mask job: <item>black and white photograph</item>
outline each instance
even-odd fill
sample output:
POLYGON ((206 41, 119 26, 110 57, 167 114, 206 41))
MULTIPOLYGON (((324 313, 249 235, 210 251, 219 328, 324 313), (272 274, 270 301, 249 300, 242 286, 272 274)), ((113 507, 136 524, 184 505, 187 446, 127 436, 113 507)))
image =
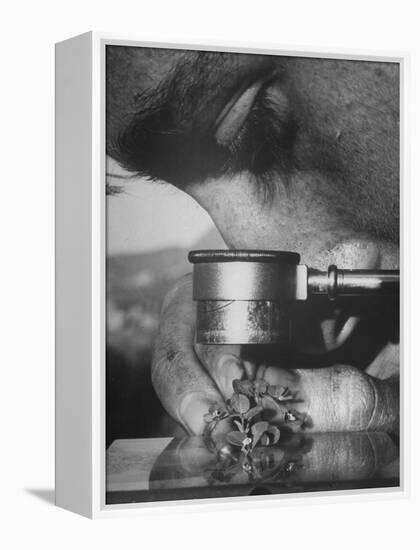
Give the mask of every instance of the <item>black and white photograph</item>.
POLYGON ((1 548, 39 550, 140 548, 146 550, 256 550, 270 546, 298 550, 393 550, 417 547, 418 533, 420 437, 419 284, 420 184, 420 37, 415 3, 354 0, 349 5, 330 0, 288 2, 240 0, 174 1, 16 0, 2 9, 2 108, 3 192, 1 206, 2 442, 1 548))
POLYGON ((400 487, 400 63, 394 59, 311 55, 151 47, 112 43, 105 46, 106 208, 106 504, 358 490, 400 487))
POLYGON ((133 2, 19 0, 3 8, 2 89, 3 196, 0 220, 2 225, 2 464, 3 482, 1 547, 37 550, 133 547, 156 550, 234 550, 277 546, 294 550, 391 550, 415 547, 418 539, 420 378, 418 336, 420 200, 420 36, 414 3, 354 0, 350 5, 327 0, 290 2, 238 0, 133 2))

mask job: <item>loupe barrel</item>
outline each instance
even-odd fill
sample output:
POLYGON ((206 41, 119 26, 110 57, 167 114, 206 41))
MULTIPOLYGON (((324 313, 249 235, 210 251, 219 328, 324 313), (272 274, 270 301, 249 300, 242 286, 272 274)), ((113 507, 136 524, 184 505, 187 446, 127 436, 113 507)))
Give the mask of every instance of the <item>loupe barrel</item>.
POLYGON ((280 344, 285 345, 289 344, 291 333, 290 312, 287 303, 265 300, 197 300, 196 341, 201 344, 280 344))
POLYGON ((288 344, 290 339, 290 315, 289 306, 296 297, 296 271, 300 258, 298 254, 286 252, 241 250, 227 251, 194 251, 189 254, 189 259, 193 266, 193 298, 197 303, 196 337, 197 342, 203 344, 288 344))

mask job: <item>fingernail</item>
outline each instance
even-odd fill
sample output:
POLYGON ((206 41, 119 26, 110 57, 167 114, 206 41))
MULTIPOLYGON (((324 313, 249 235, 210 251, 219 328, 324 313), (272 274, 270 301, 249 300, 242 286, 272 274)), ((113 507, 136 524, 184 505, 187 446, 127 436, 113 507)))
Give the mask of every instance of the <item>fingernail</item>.
POLYGON ((242 379, 245 371, 242 362, 238 357, 231 355, 224 355, 219 360, 217 364, 217 379, 216 381, 222 394, 226 398, 230 398, 233 393, 233 388, 232 384, 235 379, 242 379))
POLYGON ((194 392, 187 395, 182 399, 179 410, 179 416, 181 421, 191 435, 199 435, 203 433, 206 424, 204 417, 209 411, 210 407, 218 401, 209 399, 207 395, 200 392, 194 392))

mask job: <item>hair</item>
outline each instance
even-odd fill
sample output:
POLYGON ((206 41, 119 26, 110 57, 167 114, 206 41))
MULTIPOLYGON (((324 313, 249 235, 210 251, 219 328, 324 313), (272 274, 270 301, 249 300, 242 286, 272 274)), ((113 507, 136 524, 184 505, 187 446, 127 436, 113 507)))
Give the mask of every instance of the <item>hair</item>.
MULTIPOLYGON (((269 86, 276 80, 280 78, 278 72, 273 73, 272 67, 263 67, 267 75, 266 83, 260 90, 245 122, 231 142, 223 145, 218 143, 215 136, 214 121, 218 113, 212 110, 212 120, 202 106, 211 102, 216 86, 208 74, 202 75, 202 60, 191 65, 178 64, 157 89, 140 94, 136 99, 140 107, 110 147, 110 155, 129 171, 154 181, 168 182, 182 189, 190 184, 247 171, 253 177, 259 189, 270 191, 276 173, 286 174, 293 165, 293 145, 296 132, 296 122, 287 108, 279 111, 276 99, 269 91, 269 86)), ((243 85, 243 81, 234 83, 236 87, 243 85)), ((228 89, 231 96, 234 90, 228 89)))

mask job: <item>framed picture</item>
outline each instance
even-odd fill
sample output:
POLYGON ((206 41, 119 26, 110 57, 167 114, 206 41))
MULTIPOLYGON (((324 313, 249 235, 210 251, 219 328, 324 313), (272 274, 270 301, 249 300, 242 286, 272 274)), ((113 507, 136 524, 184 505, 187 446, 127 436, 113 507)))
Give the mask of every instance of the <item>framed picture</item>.
POLYGON ((373 493, 401 494, 405 488, 403 467, 405 435, 401 412, 405 391, 400 349, 400 197, 404 177, 402 149, 405 56, 291 50, 283 48, 147 43, 89 32, 56 45, 56 504, 90 517, 164 503, 231 502, 303 496, 341 498, 355 493, 366 499, 373 493))

